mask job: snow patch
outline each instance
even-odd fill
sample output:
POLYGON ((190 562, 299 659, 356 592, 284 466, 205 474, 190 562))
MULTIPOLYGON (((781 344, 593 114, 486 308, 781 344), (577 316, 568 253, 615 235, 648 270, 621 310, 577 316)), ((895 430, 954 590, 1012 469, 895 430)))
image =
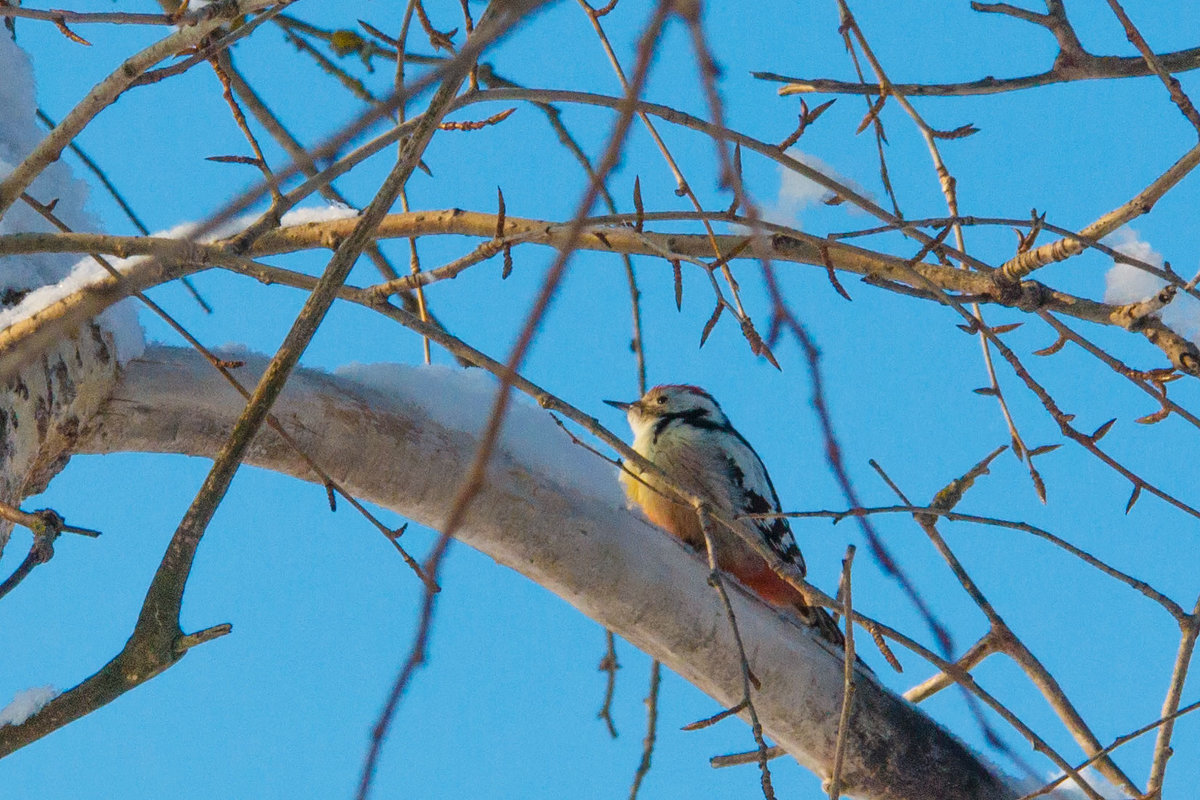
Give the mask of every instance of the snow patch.
MULTIPOLYGON (((32 290, 16 305, 0 309, 0 330, 22 320, 33 316, 85 287, 101 282, 109 278, 109 273, 89 256, 75 265, 61 280, 32 290)), ((126 299, 110 307, 97 317, 98 324, 113 336, 118 362, 124 363, 141 355, 145 347, 144 333, 137 319, 136 300, 126 299)), ((120 271, 126 271, 133 259, 114 259, 108 262, 120 271)))
POLYGON ((12 701, 0 710, 0 726, 9 725, 20 725, 42 708, 60 693, 52 686, 36 687, 17 692, 12 701))
MULTIPOLYGON (((36 116, 35 84, 30 60, 5 31, 0 38, 0 178, 6 176, 30 154, 47 133, 46 128, 38 123, 36 116)), ((85 210, 88 191, 86 183, 75 178, 64 160, 59 160, 44 169, 27 190, 31 197, 45 204, 57 200, 54 213, 75 230, 96 230, 97 223, 85 210)), ((66 254, 35 254, 37 255, 0 257, 0 294, 6 289, 25 289, 58 281, 66 275, 77 256, 66 254)), ((0 234, 55 231, 53 225, 24 203, 18 200, 0 219, 0 234)))
MULTIPOLYGON (((481 434, 489 417, 499 383, 491 374, 479 369, 466 369, 438 365, 418 366, 389 364, 349 364, 336 370, 336 374, 419 406, 442 425, 477 437, 481 434)), ((610 498, 616 507, 625 503, 611 465, 571 441, 545 411, 515 391, 503 424, 499 446, 516 460, 542 472, 562 487, 603 499, 610 498)))
POLYGON ((316 207, 295 208, 285 213, 281 219, 281 225, 285 227, 309 223, 329 221, 350 218, 358 216, 359 211, 345 204, 336 202, 329 205, 316 207))
MULTIPOLYGON (((6 35, 0 35, 0 135, 0 176, 7 175, 32 152, 45 135, 45 130, 36 120, 35 84, 28 56, 6 35)), ((0 329, 29 315, 93 280, 101 268, 88 257, 88 270, 82 271, 78 255, 43 253, 0 258, 0 291, 34 289, 15 307, 0 310, 0 329), (49 292, 34 287, 47 287, 49 292)), ((74 177, 69 166, 59 159, 43 171, 27 190, 30 196, 45 204, 56 202, 53 214, 75 231, 92 231, 98 228, 96 221, 85 209, 88 192, 86 183, 74 177)), ((113 334, 118 360, 126 361, 140 354, 144 348, 144 340, 132 301, 123 301, 106 310, 98 319, 100 325, 113 334)), ((23 202, 17 201, 0 220, 0 234, 56 231, 54 225, 23 202)))
MULTIPOLYGON (((89 256, 75 261, 75 265, 52 283, 39 274, 14 270, 10 275, 6 267, 0 267, 7 279, 17 275, 17 280, 0 280, 0 290, 9 286, 22 289, 37 286, 16 305, 0 310, 0 329, 36 314, 82 289, 107 281, 111 273, 89 256)), ((141 355, 146 347, 143 332, 137 320, 137 300, 127 299, 111 307, 98 317, 102 327, 114 336, 119 363, 124 363, 141 355)), ((359 211, 341 204, 295 209, 283 216, 284 227, 294 225, 355 217, 359 211)), ((228 222, 198 239, 202 242, 211 242, 240 233, 257 218, 247 216, 228 222)), ((201 226, 190 221, 152 235, 157 238, 190 239, 201 226)), ((137 264, 147 259, 144 255, 123 259, 106 257, 106 261, 119 272, 127 273, 137 264)))
MULTIPOLYGON (((1120 305, 1141 301, 1154 295, 1166 284, 1164 280, 1133 265, 1117 262, 1105 273, 1105 303, 1120 305)), ((1200 300, 1180 292, 1172 302, 1157 314, 1168 327, 1194 342, 1200 343, 1200 300)), ((1163 267, 1164 259, 1151 245, 1140 238, 1136 231, 1126 226, 1121 228, 1106 239, 1105 243, 1122 254, 1157 267, 1163 267)))
MULTIPOLYGON (((1080 777, 1105 800, 1125 800, 1126 794, 1112 784, 1103 776, 1090 766, 1079 771, 1080 777)), ((1089 796, 1076 782, 1073 778, 1068 778, 1046 797, 1050 800, 1086 800, 1089 796)), ((1047 784, 1062 777, 1062 773, 1055 772, 1041 779, 1032 778, 1014 782, 1014 790, 1023 794, 1035 792, 1047 784)))

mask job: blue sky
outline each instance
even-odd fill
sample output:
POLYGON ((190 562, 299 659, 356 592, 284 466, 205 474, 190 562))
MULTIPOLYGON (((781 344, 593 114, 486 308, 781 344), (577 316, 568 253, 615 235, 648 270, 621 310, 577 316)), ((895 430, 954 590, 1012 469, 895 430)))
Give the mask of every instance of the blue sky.
MULTIPOLYGON (((346 506, 331 515, 322 489, 244 467, 206 535, 185 599, 184 628, 232 622, 234 634, 198 649, 164 675, 0 763, 11 797, 338 797, 352 794, 371 727, 411 638, 421 588, 384 540, 346 506)), ((623 797, 640 755, 648 658, 620 642, 615 742, 595 717, 603 689, 603 631, 564 602, 461 545, 447 562, 430 659, 402 704, 379 771, 376 797, 623 797)), ((962 335, 950 310, 845 280, 853 302, 838 297, 819 269, 780 265, 786 295, 821 347, 828 402, 858 494, 872 506, 894 502, 866 462, 875 458, 906 491, 923 502, 1009 437, 994 401, 971 391, 987 383, 976 339, 962 335)), ((1074 229, 1128 200, 1188 149, 1196 136, 1154 79, 1064 84, 1006 96, 917 100, 918 109, 939 129, 974 123, 981 133, 941 144, 966 215, 1024 217, 1033 208, 1074 229)), ((0 603, 0 700, 32 685, 72 686, 110 658, 125 642, 162 549, 210 465, 197 458, 133 455, 77 458, 30 507, 53 506, 74 523, 104 530, 102 540, 63 539, 55 557, 0 603)), ((1014 531, 944 524, 945 537, 1007 621, 1055 675, 1104 743, 1159 716, 1179 631, 1159 607, 1046 544, 1014 531)), ((846 506, 824 462, 803 356, 791 341, 776 348, 782 371, 753 358, 729 317, 697 348, 712 303, 703 275, 686 271, 683 311, 675 311, 670 268, 649 259, 638 261, 651 383, 684 381, 708 387, 767 463, 785 507, 801 511, 846 506)), ((245 167, 203 161, 204 156, 246 152, 210 70, 199 68, 178 79, 129 93, 79 137, 154 231, 204 217, 253 178, 245 167)), ((1192 564, 1197 521, 1146 495, 1127 516, 1128 483, 1070 443, 1037 461, 1050 491, 1047 505, 1038 503, 1023 465, 1006 453, 970 493, 961 510, 1037 524, 1149 583, 1190 609, 1199 589, 1192 564)), ((748 76, 751 70, 852 79, 832 2, 706 4, 704 24, 724 73, 720 84, 730 126, 772 142, 793 129, 799 102, 748 76)), ((493 211, 499 184, 511 215, 564 220, 587 180, 534 109, 524 105, 504 125, 478 133, 439 133, 408 189, 415 207, 493 211)), ((578 255, 542 328, 525 374, 624 434, 624 419, 599 401, 637 395, 624 273, 616 259, 578 255)), ((919 5, 853 3, 860 24, 894 81, 945 81, 1029 74, 1049 66, 1054 40, 1029 24, 941 0, 919 5)), ((1149 428, 1134 423, 1154 402, 1076 347, 1042 360, 1029 353, 1054 341, 1054 333, 1031 321, 1005 338, 1084 431, 1118 418, 1104 444, 1120 461, 1194 505, 1194 431, 1173 418, 1149 428)), ((747 727, 734 719, 696 734, 678 728, 717 710, 713 702, 673 675, 664 679, 659 741, 643 797, 756 796, 755 769, 709 770, 707 757, 753 746, 747 727)), ((502 75, 526 85, 619 92, 583 12, 563 2, 543 12, 487 57, 502 75)), ((499 359, 506 354, 553 252, 516 249, 514 274, 504 283, 494 262, 427 291, 432 308, 452 331, 499 359)), ((151 293, 204 342, 274 352, 304 297, 212 271, 195 279, 216 313, 205 316, 176 284, 151 293)), ((358 113, 357 105, 268 27, 234 49, 235 61, 302 140, 315 143, 358 113)), ((161 35, 155 28, 87 26, 88 49, 65 40, 50 24, 18 21, 18 42, 34 59, 40 107, 57 119, 129 53, 161 35)), ((928 642, 920 619, 868 555, 853 522, 799 521, 794 526, 814 583, 832 594, 846 544, 856 543, 855 605, 928 642)), ((910 518, 877 519, 879 530, 963 649, 986 631, 985 623, 910 518)), ((422 359, 418 338, 361 309, 336 306, 303 361, 310 367, 422 359)), ((861 98, 842 97, 798 145, 883 201, 873 139, 852 134, 866 108, 861 98)), ((891 176, 907 217, 942 216, 946 210, 923 141, 894 103, 884 112, 891 176)), ((1199 268, 1195 178, 1189 178, 1132 227, 1185 276, 1199 268)), ((650 139, 636 126, 610 188, 625 211, 638 175, 647 208, 687 210, 650 139)), ((1016 667, 997 655, 975 675, 1071 761, 1081 760, 1076 746, 1016 667)), ((645 96, 704 116, 684 29, 671 25, 645 96)), ((691 132, 660 126, 706 207, 724 208, 710 143, 691 132)), ((295 4, 292 13, 321 26, 348 25, 360 17, 389 32, 398 26, 397 3, 295 4)), ((1127 9, 1158 51, 1194 46, 1196 20, 1131 1, 1127 9)), ((1133 53, 1103 2, 1074 2, 1069 10, 1085 46, 1098 53, 1133 53)), ((1056 425, 1003 365, 999 376, 1029 446, 1061 442, 1056 425)), ((1038 274, 1055 287, 1098 299, 1111 261, 1091 253, 1038 274)), ((1200 781, 1200 721, 1180 721, 1166 792, 1179 795, 1200 781)), ((1159 352, 1128 332, 1071 325, 1138 368, 1163 366, 1159 352)), ((993 759, 956 691, 925 703, 928 712, 993 759)), ((818 205, 801 211, 795 225, 815 234, 873 226, 866 214, 818 205)), ((626 0, 605 22, 628 71, 644 11, 626 0)), ((567 108, 563 117, 594 157, 607 141, 609 111, 567 108)), ((967 230, 970 251, 994 265, 1011 256, 1016 238, 1005 228, 967 230)), ((779 168, 747 154, 745 180, 763 208, 778 206, 779 168)), ((783 759, 773 766, 779 797, 821 797, 817 779, 783 759)), ((365 204, 386 169, 386 155, 338 184, 354 203, 365 204)), ((748 309, 764 330, 769 312, 757 265, 737 266, 748 309)), ((900 692, 932 673, 914 658, 896 676, 870 651, 865 656, 888 685, 900 692)), ((468 251, 475 242, 446 237, 421 243, 423 264, 436 266, 468 251)), ((1119 750, 1118 763, 1141 783, 1153 748, 1149 736, 1119 750)), ((106 231, 133 232, 98 186, 90 205, 106 231)), ((1004 738, 1044 775, 1053 770, 1007 729, 1004 738)), ((5 575, 20 561, 27 542, 18 532, 0 565, 5 575)), ((1196 408, 1195 380, 1170 384, 1175 401, 1196 408)), ((457 26, 456 3, 428 4, 442 27, 457 26)), ((276 263, 317 272, 323 254, 279 258, 276 263)), ((161 323, 142 317, 149 338, 177 343, 161 323)), ((413 527, 405 541, 422 554, 434 535, 413 527)), ((891 237, 875 245, 910 257, 918 248, 891 237)), ((385 93, 391 70, 380 61, 370 84, 385 93)), ((990 309, 992 325, 1022 320, 1019 312, 990 309)), ((408 263, 405 243, 387 244, 397 264, 408 263)), ((351 282, 375 280, 365 261, 351 282)), ((1200 82, 1185 73, 1182 87, 1200 95, 1200 82)), ((72 8, 113 10, 98 0, 72 8)), ((273 164, 283 157, 262 137, 273 164)))

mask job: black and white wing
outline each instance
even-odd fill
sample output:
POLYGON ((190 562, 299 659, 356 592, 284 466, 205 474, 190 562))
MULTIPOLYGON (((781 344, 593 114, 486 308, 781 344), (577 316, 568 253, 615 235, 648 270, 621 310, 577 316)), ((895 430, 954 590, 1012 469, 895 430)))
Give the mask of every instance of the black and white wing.
MULTIPOLYGON (((779 500, 770 478, 760 458, 746 440, 730 427, 735 443, 729 448, 727 456, 727 473, 731 487, 734 487, 733 509, 736 514, 775 514, 781 511, 779 500)), ((777 517, 751 520, 767 545, 786 562, 797 567, 802 576, 806 574, 805 563, 786 518, 777 517)))

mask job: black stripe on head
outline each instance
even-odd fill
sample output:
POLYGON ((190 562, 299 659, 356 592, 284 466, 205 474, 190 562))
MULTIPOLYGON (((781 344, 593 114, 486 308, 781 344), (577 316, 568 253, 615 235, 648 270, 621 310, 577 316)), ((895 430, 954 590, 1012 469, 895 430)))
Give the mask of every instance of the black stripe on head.
POLYGON ((672 423, 677 422, 706 430, 717 430, 734 432, 729 422, 719 423, 711 419, 708 409, 697 408, 682 412, 675 412, 662 415, 656 422, 654 428, 653 439, 656 443, 658 438, 672 423))

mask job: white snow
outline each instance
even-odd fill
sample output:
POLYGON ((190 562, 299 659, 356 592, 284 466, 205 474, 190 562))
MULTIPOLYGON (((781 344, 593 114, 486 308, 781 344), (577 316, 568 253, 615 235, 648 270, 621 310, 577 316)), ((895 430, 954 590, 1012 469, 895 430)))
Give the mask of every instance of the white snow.
MULTIPOLYGON (((1079 771, 1082 778, 1105 800, 1125 800, 1127 795, 1111 783, 1093 768, 1089 766, 1079 771)), ((1050 800, 1084 800, 1089 797, 1071 777, 1046 796, 1050 800)), ((1014 789, 1022 794, 1032 793, 1047 784, 1062 777, 1062 773, 1055 772, 1040 779, 1027 779, 1014 782, 1014 789)))
MULTIPOLYGON (((25 278, 35 283, 8 282, 8 286, 24 287, 40 285, 15 306, 0 309, 0 329, 39 312, 85 287, 105 281, 109 275, 107 270, 87 255, 76 262, 73 267, 54 283, 47 284, 37 275, 25 278)), ((142 354, 146 345, 141 328, 137 321, 135 301, 123 301, 104 312, 99 318, 102 326, 114 335, 118 360, 123 363, 142 354)), ((359 213, 354 209, 340 204, 326 206, 297 208, 284 215, 281 223, 286 226, 354 217, 359 213)), ((236 234, 252 223, 256 217, 248 216, 227 222, 199 239, 205 243, 236 234)), ((189 222, 152 235, 159 238, 185 239, 191 237, 200 225, 189 222)), ((125 273, 135 264, 146 259, 143 255, 124 259, 108 257, 106 261, 120 272, 125 273)), ((0 279, 0 288, 4 288, 5 282, 0 279)), ((8 267, 0 267, 6 274, 8 267)))
MULTIPOLYGON (((0 37, 0 127, 0 179, 7 176, 37 146, 47 131, 36 119, 35 86, 30 61, 5 31, 0 37)), ((87 197, 87 185, 73 177, 69 166, 61 159, 46 168, 26 191, 43 204, 57 199, 55 214, 76 230, 96 230, 96 222, 84 209, 87 197)), ((0 291, 10 288, 24 289, 57 281, 67 273, 77 256, 57 254, 40 254, 32 256, 13 256, 0 258, 0 291)), ((51 224, 22 202, 16 202, 0 219, 0 235, 23 231, 53 231, 51 224)))
POLYGON ((325 206, 295 208, 285 213, 281 218, 281 225, 285 227, 315 222, 321 222, 354 217, 360 214, 357 210, 347 205, 340 203, 333 203, 325 206))
MULTIPOLYGON (((1155 295, 1167 282, 1130 264, 1114 263, 1105 276, 1105 302, 1112 304, 1126 304, 1140 301, 1155 295)), ((1160 318, 1171 329, 1195 342, 1200 342, 1200 301, 1180 292, 1173 301, 1159 313, 1160 318)), ((1117 251, 1136 259, 1158 267, 1163 266, 1164 258, 1151 245, 1140 238, 1136 231, 1126 226, 1121 228, 1104 241, 1117 251)))
MULTIPOLYGON (((1105 303, 1124 304, 1139 301, 1154 294, 1164 285, 1164 281, 1151 274, 1131 265, 1122 263, 1115 263, 1106 275, 1105 303)), ((1119 229, 1105 240, 1105 244, 1126 255, 1160 268, 1164 262, 1163 256, 1152 248, 1150 244, 1140 239, 1136 231, 1126 226, 1119 229)))
POLYGON ((36 713, 60 693, 52 686, 36 687, 17 692, 12 701, 0 710, 0 726, 9 725, 19 725, 36 713))
MULTIPOLYGON (((87 286, 106 280, 109 273, 89 256, 81 258, 76 254, 36 254, 0 258, 0 289, 31 290, 20 303, 0 310, 0 329, 40 311, 87 286)), ((15 164, 21 163, 45 135, 45 128, 36 121, 35 82, 28 57, 7 35, 0 35, 0 146, 0 180, 11 172, 15 164)), ((67 162, 62 158, 45 169, 28 189, 30 195, 44 204, 57 200, 53 213, 75 231, 95 231, 99 224, 86 212, 87 183, 74 177, 67 162)), ((123 363, 142 354, 146 343, 138 319, 135 299, 117 303, 99 316, 98 322, 114 336, 118 360, 123 363)), ((18 201, 0 219, 0 234, 55 231, 54 226, 25 204, 18 201)), ((285 226, 353 217, 359 212, 342 204, 292 209, 282 217, 285 226)), ((230 222, 203 238, 207 242, 239 232, 254 219, 249 217, 230 222)), ((186 223, 155 235, 168 238, 187 238, 197 229, 196 223, 186 223)), ((124 271, 144 256, 130 259, 106 259, 119 271, 124 271)), ((205 3, 193 0, 192 9, 201 7, 205 3)))
MULTIPOLYGON (((99 282, 108 277, 107 271, 89 257, 81 261, 57 283, 42 286, 30 292, 16 305, 0 309, 0 329, 33 315, 88 285, 99 282)), ((144 350, 145 342, 141 326, 137 320, 135 300, 124 300, 105 310, 97 319, 101 327, 112 334, 116 348, 118 361, 122 363, 139 356, 144 350)), ((110 263, 119 270, 128 269, 129 259, 111 259, 110 263)))
MULTIPOLYGON (((495 399, 498 381, 483 369, 467 369, 437 365, 349 364, 336 370, 337 374, 420 406, 434 419, 447 427, 476 436, 482 433, 495 399)), ((570 440, 551 418, 548 412, 514 390, 499 442, 501 448, 518 461, 539 469, 562 487, 602 499, 610 497, 614 505, 620 507, 624 502, 611 465, 570 440)))
MULTIPOLYGON (((14 165, 21 163, 45 135, 45 129, 36 120, 35 86, 31 66, 25 53, 6 35, 0 35, 0 133, 0 178, 10 173, 14 165)), ((0 290, 63 285, 78 288, 85 280, 77 254, 35 254, 0 258, 0 290)), ((46 205, 57 200, 53 213, 76 232, 97 230, 97 222, 85 209, 88 191, 85 182, 74 177, 67 163, 61 159, 46 168, 27 190, 31 197, 46 205)), ((140 354, 145 346, 133 301, 123 301, 106 310, 99 318, 100 324, 114 335, 118 360, 125 361, 140 354)), ((52 224, 24 203, 18 201, 0 219, 0 235, 26 231, 43 232, 56 230, 52 224)), ((38 300, 30 300, 34 292, 15 308, 0 310, 0 328, 43 307, 38 300)), ((62 298, 65 292, 52 292, 41 300, 62 298)), ((88 258, 87 263, 93 274, 101 268, 88 258)))
MULTIPOLYGON (((235 235, 243 231, 258 219, 257 215, 245 215, 227 221, 208 231, 205 235, 198 237, 193 235, 202 225, 196 222, 185 222, 168 229, 151 234, 155 238, 188 239, 203 243, 209 243, 235 235)), ((342 203, 334 203, 325 205, 292 208, 281 217, 281 228, 315 222, 329 221, 357 216, 359 212, 355 209, 342 203)))

